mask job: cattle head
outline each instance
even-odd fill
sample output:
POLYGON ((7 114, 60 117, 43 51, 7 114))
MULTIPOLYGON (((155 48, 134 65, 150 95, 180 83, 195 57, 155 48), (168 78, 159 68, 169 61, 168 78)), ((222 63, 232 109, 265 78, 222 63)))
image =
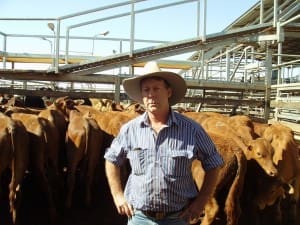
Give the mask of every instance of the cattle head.
POLYGON ((279 161, 283 160, 284 155, 286 151, 290 150, 293 154, 295 158, 299 158, 299 154, 297 148, 297 144, 295 143, 293 130, 281 124, 273 124, 267 128, 264 132, 263 137, 267 139, 271 144, 271 145, 274 149, 273 161, 277 166, 279 163, 279 161))
POLYGON ((145 112, 145 108, 143 107, 144 106, 138 103, 137 103, 135 104, 134 105, 134 109, 133 107, 134 112, 139 113, 137 114, 141 114, 145 112))
POLYGON ((111 111, 124 111, 124 107, 119 103, 113 102, 111 104, 111 111))
POLYGON ((71 110, 75 109, 76 102, 68 97, 66 96, 67 97, 62 97, 58 98, 54 101, 53 105, 49 106, 49 108, 54 108, 60 111, 66 116, 68 116, 70 111, 71 110))
POLYGON ((266 139, 262 138, 258 138, 253 140, 248 141, 246 150, 244 152, 247 159, 248 160, 255 160, 266 173, 270 176, 276 176, 278 172, 274 164, 272 159, 274 151, 271 145, 266 139))
POLYGON ((141 114, 145 112, 145 108, 140 104, 135 102, 133 103, 132 103, 129 105, 125 107, 124 106, 124 111, 132 112, 134 113, 141 114))

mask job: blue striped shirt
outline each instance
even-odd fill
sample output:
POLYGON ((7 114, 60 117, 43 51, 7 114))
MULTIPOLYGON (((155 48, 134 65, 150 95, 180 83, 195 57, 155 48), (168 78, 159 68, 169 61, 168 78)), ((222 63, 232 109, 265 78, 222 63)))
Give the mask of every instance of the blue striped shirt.
POLYGON ((191 172, 191 166, 193 159, 197 159, 201 160, 203 168, 207 170, 217 167, 223 164, 223 160, 217 151, 212 141, 199 124, 179 113, 171 111, 167 124, 157 135, 149 124, 147 112, 123 125, 119 133, 105 153, 105 159, 119 166, 121 166, 128 158, 132 169, 125 188, 125 198, 135 209, 157 211, 171 212, 180 210, 187 205, 190 199, 196 197, 198 192, 193 180, 191 172))

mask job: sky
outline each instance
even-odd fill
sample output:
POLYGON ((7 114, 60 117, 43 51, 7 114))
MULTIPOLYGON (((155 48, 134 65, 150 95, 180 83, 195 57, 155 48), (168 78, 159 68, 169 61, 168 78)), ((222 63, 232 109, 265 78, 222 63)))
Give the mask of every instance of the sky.
MULTIPOLYGON (((8 38, 7 43, 7 51, 11 52, 48 54, 53 45, 53 32, 47 27, 47 23, 56 21, 46 19, 56 19, 67 15, 76 14, 92 9, 115 5, 119 3, 131 1, 112 0, 26 0, 24 5, 24 0, 1 0, 0 3, 1 12, 0 17, 0 31, 7 34, 38 35, 47 35, 48 41, 37 38, 8 38), (4 20, 4 18, 38 18, 44 20, 36 21, 22 21, 4 20)), ((135 19, 134 35, 136 39, 160 41, 178 41, 195 37, 197 36, 197 2, 191 2, 175 6, 169 7, 136 14, 135 19)), ((66 29, 73 25, 78 27, 70 29, 70 35, 79 36, 92 37, 96 35, 100 38, 130 38, 130 31, 131 25, 129 16, 125 16, 107 20, 82 26, 78 26, 83 22, 97 20, 130 12, 131 8, 129 4, 121 7, 116 7, 68 19, 62 20, 61 25, 61 35, 66 35, 66 29), (109 34, 104 37, 101 33, 109 30, 109 34)), ((216 33, 221 31, 254 5, 259 0, 207 0, 207 17, 206 34, 216 33)), ((102 56, 120 52, 121 48, 123 52, 129 49, 129 43, 122 42, 114 41, 90 40, 70 40, 70 51, 80 54, 92 55, 93 54, 102 56)), ((147 0, 135 4, 135 10, 141 10, 169 3, 178 2, 178 0, 147 0)), ((140 42, 135 44, 135 49, 143 48, 155 45, 152 43, 144 43, 140 42)), ((60 48, 63 52, 65 48, 65 41, 61 41, 60 48)), ((4 37, 0 35, 0 51, 3 50, 2 41, 4 37)), ((200 25, 200 33, 204 27, 200 25)), ((203 6, 202 0, 199 7, 203 6)))

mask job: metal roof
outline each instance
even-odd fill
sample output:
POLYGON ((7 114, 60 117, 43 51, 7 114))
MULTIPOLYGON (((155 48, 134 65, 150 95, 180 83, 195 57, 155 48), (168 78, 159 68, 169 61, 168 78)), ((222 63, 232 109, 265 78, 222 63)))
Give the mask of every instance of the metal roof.
MULTIPOLYGON (((278 25, 282 28, 281 32, 282 38, 282 54, 296 55, 300 55, 300 15, 300 5, 299 1, 291 0, 278 0, 277 3, 278 10, 278 14, 274 13, 274 4, 275 0, 264 0, 257 3, 228 26, 224 29, 227 31, 238 29, 245 27, 249 27, 263 23, 269 23, 273 24, 273 28, 269 28, 268 33, 272 34, 276 34, 276 30, 278 25), (278 24, 276 24, 276 17, 274 21, 274 15, 278 17, 278 24)), ((264 46, 258 46, 257 51, 260 52, 266 51, 265 50, 264 46)), ((277 53, 277 43, 275 43, 270 45, 274 50, 277 53)), ((291 58, 285 58, 288 60, 291 58)))

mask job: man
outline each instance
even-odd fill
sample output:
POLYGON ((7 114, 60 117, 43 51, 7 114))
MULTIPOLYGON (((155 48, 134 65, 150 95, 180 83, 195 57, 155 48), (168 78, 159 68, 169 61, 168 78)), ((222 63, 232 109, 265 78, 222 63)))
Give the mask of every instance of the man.
POLYGON ((106 165, 106 173, 113 198, 119 214, 129 217, 128 225, 135 225, 150 224, 167 224, 186 225, 191 221, 199 218, 208 199, 213 194, 218 168, 224 163, 211 140, 200 125, 180 114, 173 111, 171 107, 183 98, 187 88, 184 79, 176 73, 161 71, 156 62, 149 62, 144 66, 145 74, 123 80, 123 87, 128 96, 137 102, 144 104, 147 112, 123 125, 119 133, 105 153, 106 165), (194 159, 201 160, 206 173, 201 190, 198 192, 193 180, 191 172, 191 164, 194 159), (122 187, 120 173, 120 168, 128 158, 131 169, 124 191, 122 187))

